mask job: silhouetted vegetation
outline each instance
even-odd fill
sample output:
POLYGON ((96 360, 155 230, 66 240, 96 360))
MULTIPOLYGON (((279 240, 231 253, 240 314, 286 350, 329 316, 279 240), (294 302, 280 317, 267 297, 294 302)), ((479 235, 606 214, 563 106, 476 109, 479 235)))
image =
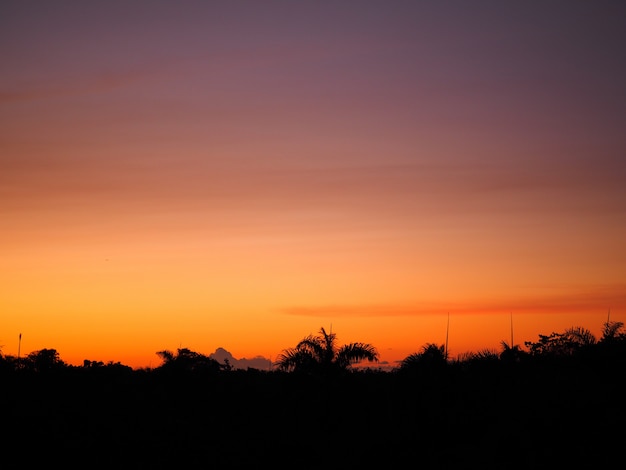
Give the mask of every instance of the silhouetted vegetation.
POLYGON ((210 374, 215 373, 223 369, 230 370, 229 364, 221 365, 218 361, 207 356, 190 350, 186 348, 179 348, 176 353, 166 350, 158 351, 156 354, 163 360, 163 364, 159 367, 159 371, 169 373, 199 373, 210 374))
POLYGON ((310 335, 301 340, 295 347, 284 350, 279 357, 276 364, 280 370, 311 373, 332 374, 345 371, 353 364, 366 360, 370 362, 378 361, 379 355, 374 346, 366 343, 352 343, 341 346, 336 345, 337 339, 335 333, 327 333, 322 326, 317 336, 310 335))
POLYGON ((35 351, 22 358, 0 355, 3 463, 16 462, 15 468, 167 468, 245 468, 265 466, 273 468, 442 468, 521 469, 558 468, 617 468, 623 466, 625 374, 626 370, 626 336, 621 322, 606 322, 601 339, 578 327, 543 336, 522 346, 502 343, 502 351, 485 350, 448 359, 444 346, 430 343, 403 360, 394 370, 350 367, 354 360, 375 360, 379 357, 372 345, 359 343, 338 347, 335 336, 320 329, 320 335, 306 337, 294 349, 286 349, 273 370, 235 369, 189 349, 156 352, 163 364, 154 368, 136 370, 119 363, 86 360, 79 366, 65 364, 55 349, 35 351))

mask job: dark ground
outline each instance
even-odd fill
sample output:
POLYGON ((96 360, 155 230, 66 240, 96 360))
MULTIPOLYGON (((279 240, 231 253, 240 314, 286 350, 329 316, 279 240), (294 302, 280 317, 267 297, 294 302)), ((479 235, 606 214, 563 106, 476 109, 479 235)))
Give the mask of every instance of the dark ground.
POLYGON ((47 374, 12 372, 1 377, 2 423, 2 469, 53 468, 213 469, 258 467, 299 469, 376 468, 464 469, 624 468, 626 373, 623 361, 475 367, 469 370, 460 366, 403 374, 392 372, 360 372, 334 378, 261 371, 222 371, 218 374, 161 374, 156 371, 118 371, 69 369, 47 374))

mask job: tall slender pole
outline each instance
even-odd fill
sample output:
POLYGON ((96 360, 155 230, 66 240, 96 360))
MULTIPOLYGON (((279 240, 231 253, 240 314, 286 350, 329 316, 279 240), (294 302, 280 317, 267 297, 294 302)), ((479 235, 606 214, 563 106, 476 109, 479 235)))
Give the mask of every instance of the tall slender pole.
POLYGON ((510 316, 510 320, 511 338, 511 348, 515 347, 514 346, 513 331, 512 312, 511 311, 510 316))
POLYGON ((448 357, 448 345, 449 327, 449 313, 448 311, 447 318, 447 327, 446 331, 445 350, 445 358, 447 361, 448 357))
POLYGON ((18 348, 17 363, 18 369, 20 365, 20 355, 21 345, 22 333, 19 333, 18 342, 18 348))

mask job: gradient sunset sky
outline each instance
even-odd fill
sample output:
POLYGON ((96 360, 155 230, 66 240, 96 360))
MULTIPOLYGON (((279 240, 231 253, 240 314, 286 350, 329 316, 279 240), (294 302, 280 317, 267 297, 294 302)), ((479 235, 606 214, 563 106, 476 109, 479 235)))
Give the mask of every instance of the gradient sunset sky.
POLYGON ((5 1, 0 4, 0 343, 2 354, 16 355, 21 332, 21 354, 54 347, 66 362, 79 365, 85 359, 147 367, 161 364, 156 351, 181 347, 208 354, 223 346, 236 358, 275 357, 322 327, 337 334, 338 343, 369 342, 379 349, 381 360, 393 364, 429 343, 448 344, 450 355, 499 347, 502 340, 519 344, 574 326, 586 327, 598 337, 606 319, 626 322, 626 1, 151 1, 5 1))

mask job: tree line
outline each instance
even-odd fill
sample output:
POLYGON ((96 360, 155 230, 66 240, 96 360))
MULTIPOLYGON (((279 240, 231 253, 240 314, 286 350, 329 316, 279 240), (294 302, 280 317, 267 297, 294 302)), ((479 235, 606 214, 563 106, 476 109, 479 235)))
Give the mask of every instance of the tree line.
POLYGON ((22 357, 0 356, 0 396, 2 412, 4 462, 19 461, 24 468, 131 468, 135 469, 206 468, 231 469, 269 467, 277 469, 362 468, 488 469, 623 468, 623 455, 626 384, 626 336, 622 322, 606 322, 599 337, 577 326, 519 345, 502 342, 499 350, 484 350, 448 359, 445 344, 427 343, 390 370, 375 367, 380 354, 368 343, 339 344, 336 335, 321 328, 278 355, 272 370, 240 369, 189 349, 163 350, 156 353, 163 362, 158 367, 136 370, 118 362, 85 361, 80 367, 66 364, 55 349, 37 350, 22 357), (355 367, 363 362, 373 367, 355 367))
MULTIPOLYGON (((568 328, 561 332, 553 332, 547 335, 540 333, 537 341, 526 341, 523 346, 502 341, 500 350, 490 349, 464 353, 453 359, 449 359, 446 344, 426 343, 417 351, 407 356, 390 370, 374 369, 378 372, 405 373, 414 370, 440 368, 455 365, 535 363, 597 358, 603 360, 626 356, 626 333, 623 322, 607 320, 603 325, 601 337, 597 338, 590 330, 579 326, 568 328)), ((273 371, 285 373, 329 375, 361 371, 364 369, 353 367, 364 362, 375 364, 379 361, 379 353, 373 344, 358 342, 340 345, 336 333, 328 332, 322 327, 317 334, 306 336, 293 347, 284 349, 272 365, 273 371)), ((81 366, 67 365, 56 349, 47 348, 31 352, 23 357, 0 354, 0 371, 5 372, 23 371, 37 373, 48 373, 65 369, 102 370, 133 372, 132 368, 120 362, 84 360, 81 366)), ((187 348, 179 348, 175 351, 163 350, 155 352, 163 362, 155 368, 140 369, 141 372, 181 372, 213 374, 230 372, 234 369, 227 359, 223 362, 187 348)))

